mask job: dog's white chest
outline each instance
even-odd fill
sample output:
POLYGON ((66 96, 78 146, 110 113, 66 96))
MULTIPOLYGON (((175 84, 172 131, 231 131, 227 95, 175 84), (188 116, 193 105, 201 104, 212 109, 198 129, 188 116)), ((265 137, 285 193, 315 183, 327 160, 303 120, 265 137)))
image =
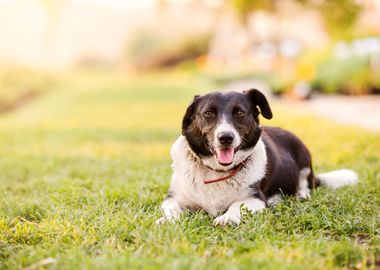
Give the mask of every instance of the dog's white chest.
POLYGON ((229 179, 214 183, 206 184, 202 181, 223 177, 229 174, 229 172, 217 172, 209 169, 199 162, 189 157, 188 152, 188 148, 185 141, 180 137, 173 146, 172 151, 172 156, 174 161, 172 166, 174 171, 170 189, 174 192, 176 196, 182 203, 191 207, 201 208, 208 212, 210 215, 215 216, 221 211, 227 210, 232 203, 248 198, 252 194, 252 189, 251 185, 263 178, 265 174, 266 162, 266 157, 265 148, 261 141, 258 145, 260 146, 255 148, 245 166, 239 170, 237 174, 229 179))
POLYGON ((250 192, 249 179, 244 179, 244 174, 239 172, 237 175, 230 179, 204 185, 203 180, 210 179, 215 179, 226 175, 226 173, 208 173, 196 175, 194 183, 187 185, 188 187, 187 191, 190 196, 197 204, 211 215, 213 216, 217 216, 218 212, 227 210, 230 205, 235 202, 247 198, 250 192))

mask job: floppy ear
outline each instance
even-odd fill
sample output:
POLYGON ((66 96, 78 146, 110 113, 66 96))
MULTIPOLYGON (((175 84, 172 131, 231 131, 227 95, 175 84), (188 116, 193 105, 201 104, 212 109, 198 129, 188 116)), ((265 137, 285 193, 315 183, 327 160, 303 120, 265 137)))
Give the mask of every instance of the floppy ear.
POLYGON ((193 120, 197 104, 198 104, 200 96, 199 95, 195 95, 193 100, 192 102, 187 109, 183 118, 182 123, 182 133, 184 136, 184 131, 189 127, 193 120))
POLYGON ((195 121, 196 117, 197 106, 202 98, 201 96, 196 95, 191 103, 187 109, 182 122, 182 135, 185 136, 188 143, 193 152, 197 155, 207 156, 212 155, 207 145, 207 141, 205 137, 201 135, 201 132, 197 124, 198 123, 192 123, 195 121))
POLYGON ((251 89, 244 91, 244 92, 248 97, 251 103, 255 106, 255 110, 259 113, 261 113, 263 117, 267 119, 271 119, 273 116, 271 109, 268 102, 266 98, 261 92, 256 89, 251 89), (257 107, 261 108, 260 109, 260 112, 258 112, 257 107))

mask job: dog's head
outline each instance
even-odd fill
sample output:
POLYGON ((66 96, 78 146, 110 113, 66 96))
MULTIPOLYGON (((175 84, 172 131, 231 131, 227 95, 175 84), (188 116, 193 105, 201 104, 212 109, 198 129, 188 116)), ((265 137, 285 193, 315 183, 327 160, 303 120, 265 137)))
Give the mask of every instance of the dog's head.
POLYGON ((193 101, 187 109, 182 124, 182 133, 186 138, 192 150, 203 160, 208 160, 208 164, 216 169, 228 169, 243 161, 243 157, 242 153, 246 153, 254 147, 260 138, 261 132, 259 125, 259 114, 268 119, 272 119, 272 112, 267 100, 261 92, 255 89, 251 89, 243 92, 214 92, 201 96, 195 96, 193 101))

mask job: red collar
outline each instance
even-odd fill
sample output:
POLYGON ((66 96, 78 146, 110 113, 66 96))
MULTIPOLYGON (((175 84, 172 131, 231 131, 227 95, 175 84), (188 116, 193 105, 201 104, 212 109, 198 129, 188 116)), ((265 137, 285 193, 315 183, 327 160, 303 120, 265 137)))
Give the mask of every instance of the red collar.
POLYGON ((208 180, 203 180, 204 184, 208 184, 217 182, 221 181, 226 180, 236 175, 241 168, 243 167, 244 163, 244 161, 241 163, 236 167, 232 170, 231 169, 231 173, 228 175, 227 176, 214 179, 208 180))

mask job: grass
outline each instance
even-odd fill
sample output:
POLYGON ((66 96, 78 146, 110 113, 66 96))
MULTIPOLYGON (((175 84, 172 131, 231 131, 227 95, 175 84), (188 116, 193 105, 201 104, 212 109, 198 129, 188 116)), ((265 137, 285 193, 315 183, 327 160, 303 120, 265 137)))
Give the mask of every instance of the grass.
POLYGON ((336 191, 317 189, 309 201, 302 202, 289 198, 277 207, 254 215, 246 214, 240 227, 214 228, 210 217, 203 212, 187 215, 177 224, 158 227, 153 224, 160 215, 159 207, 168 187, 171 173, 169 151, 170 146, 180 131, 181 117, 192 95, 214 88, 208 81, 183 74, 158 74, 135 78, 126 78, 96 73, 69 76, 53 90, 18 109, 0 116, 0 269, 20 269, 42 261, 47 258, 55 258, 53 262, 40 267, 51 269, 251 269, 259 268, 276 269, 372 269, 379 267, 380 253, 379 224, 380 202, 380 163, 379 159, 380 135, 357 129, 339 126, 311 115, 301 115, 277 104, 274 109, 275 119, 267 123, 292 130, 304 140, 313 154, 315 170, 319 172, 343 167, 352 168, 360 174, 360 184, 356 187, 347 187, 336 191))

